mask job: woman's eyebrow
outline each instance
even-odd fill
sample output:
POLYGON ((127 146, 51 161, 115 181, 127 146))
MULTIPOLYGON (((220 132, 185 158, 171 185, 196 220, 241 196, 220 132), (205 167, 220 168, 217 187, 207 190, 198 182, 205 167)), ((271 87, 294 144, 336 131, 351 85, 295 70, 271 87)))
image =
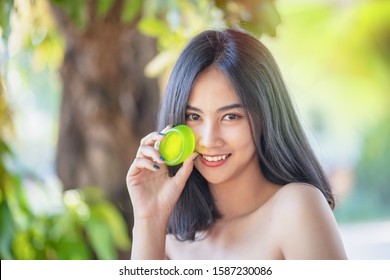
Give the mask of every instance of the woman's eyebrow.
MULTIPOLYGON (((217 113, 221 113, 232 109, 239 108, 243 108, 242 104, 238 103, 234 103, 234 104, 229 105, 221 107, 222 108, 217 109, 217 113)), ((186 108, 187 110, 191 110, 197 112, 202 112, 202 110, 196 107, 189 105, 187 105, 186 108)))
POLYGON ((190 110, 198 112, 202 112, 202 110, 196 107, 189 105, 187 105, 186 108, 186 110, 190 110))
POLYGON ((242 108, 243 108, 242 104, 238 103, 234 103, 234 104, 229 105, 221 107, 222 108, 217 109, 217 113, 220 113, 231 110, 231 109, 242 108))

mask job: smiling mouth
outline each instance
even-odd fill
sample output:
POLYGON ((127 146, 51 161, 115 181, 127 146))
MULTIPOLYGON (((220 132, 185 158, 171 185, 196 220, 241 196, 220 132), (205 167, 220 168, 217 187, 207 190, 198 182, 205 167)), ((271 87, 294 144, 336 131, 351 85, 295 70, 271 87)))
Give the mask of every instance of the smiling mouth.
POLYGON ((209 162, 216 162, 224 160, 228 158, 231 154, 226 154, 222 155, 214 156, 202 155, 202 158, 209 162))

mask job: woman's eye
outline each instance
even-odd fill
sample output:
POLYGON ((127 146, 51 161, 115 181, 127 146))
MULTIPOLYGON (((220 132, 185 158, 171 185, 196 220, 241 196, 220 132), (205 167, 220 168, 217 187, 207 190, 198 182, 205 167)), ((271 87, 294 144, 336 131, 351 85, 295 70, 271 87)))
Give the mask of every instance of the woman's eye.
POLYGON ((186 120, 193 121, 199 120, 200 116, 198 114, 190 113, 188 114, 186 114, 186 120))
POLYGON ((235 114, 228 114, 224 116, 223 119, 226 120, 235 120, 239 118, 241 116, 239 116, 235 114))

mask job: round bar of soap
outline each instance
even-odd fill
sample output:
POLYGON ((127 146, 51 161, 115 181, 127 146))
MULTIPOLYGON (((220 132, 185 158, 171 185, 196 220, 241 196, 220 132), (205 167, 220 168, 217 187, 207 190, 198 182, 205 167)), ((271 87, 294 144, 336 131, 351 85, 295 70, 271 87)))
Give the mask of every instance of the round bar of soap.
POLYGON ((179 164, 183 162, 194 152, 195 146, 195 137, 193 132, 191 128, 185 125, 179 125, 174 127, 167 131, 165 136, 162 142, 160 143, 159 148, 160 153, 168 166, 174 166, 179 164))

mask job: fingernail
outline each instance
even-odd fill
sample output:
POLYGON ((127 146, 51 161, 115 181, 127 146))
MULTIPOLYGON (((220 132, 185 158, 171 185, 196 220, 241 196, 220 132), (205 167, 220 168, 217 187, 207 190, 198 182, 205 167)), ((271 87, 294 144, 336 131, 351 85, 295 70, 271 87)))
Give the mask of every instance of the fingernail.
POLYGON ((160 156, 160 160, 164 161, 166 160, 162 157, 164 156, 160 156))
POLYGON ((192 160, 193 161, 195 161, 199 156, 199 154, 195 156, 192 160))
POLYGON ((159 132, 159 135, 164 136, 165 136, 165 134, 161 132, 159 132))
POLYGON ((161 169, 159 168, 161 167, 156 164, 154 164, 153 167, 157 170, 161 169))

